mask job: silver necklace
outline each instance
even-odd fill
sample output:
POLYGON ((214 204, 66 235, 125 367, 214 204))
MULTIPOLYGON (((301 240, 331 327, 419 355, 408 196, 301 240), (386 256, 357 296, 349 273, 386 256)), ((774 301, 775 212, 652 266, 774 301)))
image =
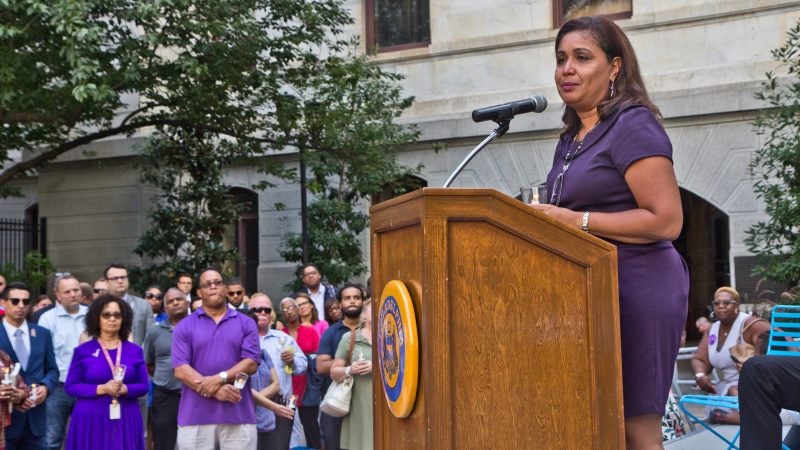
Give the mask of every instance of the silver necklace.
POLYGON ((582 124, 580 125, 578 130, 573 138, 573 143, 577 143, 574 153, 569 148, 562 165, 562 175, 566 172, 575 156, 581 151, 584 142, 589 135, 596 127, 601 121, 598 121, 588 130, 582 139, 578 140, 577 138, 580 133, 581 127, 582 129, 582 124))

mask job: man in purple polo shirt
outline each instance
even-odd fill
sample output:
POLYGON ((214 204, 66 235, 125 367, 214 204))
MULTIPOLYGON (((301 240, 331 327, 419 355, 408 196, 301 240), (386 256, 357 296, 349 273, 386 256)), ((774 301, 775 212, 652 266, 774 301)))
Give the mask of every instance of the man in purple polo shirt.
POLYGON ((172 348, 172 355, 175 378, 183 383, 178 415, 178 427, 177 444, 179 450, 213 449, 255 449, 257 440, 256 421, 249 383, 241 391, 232 386, 237 373, 252 374, 256 371, 260 354, 258 331, 254 321, 235 310, 227 307, 223 281, 219 272, 214 269, 205 269, 200 272, 198 293, 202 300, 202 307, 180 322, 174 329, 172 348))

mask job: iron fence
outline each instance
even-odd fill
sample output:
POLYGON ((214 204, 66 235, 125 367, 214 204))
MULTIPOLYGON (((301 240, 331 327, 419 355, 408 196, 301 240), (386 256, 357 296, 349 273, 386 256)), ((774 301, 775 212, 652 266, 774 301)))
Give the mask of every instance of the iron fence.
POLYGON ((24 258, 27 253, 33 250, 38 250, 43 256, 47 256, 46 247, 46 218, 41 218, 37 221, 33 221, 24 219, 8 219, 0 218, 0 267, 8 264, 12 264, 19 270, 23 270, 24 258))

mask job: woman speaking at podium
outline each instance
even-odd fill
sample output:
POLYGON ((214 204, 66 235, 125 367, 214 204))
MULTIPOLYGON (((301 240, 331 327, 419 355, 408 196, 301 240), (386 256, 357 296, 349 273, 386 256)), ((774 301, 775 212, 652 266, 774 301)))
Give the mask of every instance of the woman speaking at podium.
POLYGON ((559 94, 565 104, 564 125, 555 153, 554 164, 547 178, 549 204, 532 205, 542 212, 617 245, 626 442, 629 449, 662 448, 660 424, 669 391, 682 331, 686 320, 689 278, 685 263, 672 244, 682 229, 682 212, 679 191, 673 169, 671 143, 659 121, 660 113, 646 92, 633 48, 622 30, 611 20, 601 17, 586 17, 568 21, 557 33, 555 80, 559 94))

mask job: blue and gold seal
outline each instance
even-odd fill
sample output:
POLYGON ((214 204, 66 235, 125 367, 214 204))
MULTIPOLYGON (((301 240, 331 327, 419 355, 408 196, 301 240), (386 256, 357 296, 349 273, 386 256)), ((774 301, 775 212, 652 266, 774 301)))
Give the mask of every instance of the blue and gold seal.
POLYGON ((383 388, 390 409, 397 418, 407 417, 412 411, 416 398, 419 370, 419 344, 415 314, 411 297, 404 283, 396 279, 387 283, 382 292, 378 320, 378 351, 383 388))

